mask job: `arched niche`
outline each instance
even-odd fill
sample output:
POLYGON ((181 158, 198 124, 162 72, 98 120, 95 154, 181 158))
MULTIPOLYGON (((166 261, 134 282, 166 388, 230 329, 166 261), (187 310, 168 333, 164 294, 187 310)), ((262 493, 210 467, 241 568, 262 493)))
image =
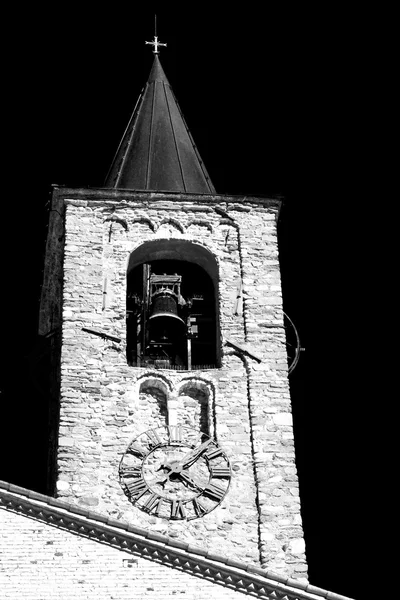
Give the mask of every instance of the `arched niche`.
POLYGON ((148 416, 150 424, 157 423, 160 425, 165 425, 167 421, 168 403, 168 389, 165 383, 160 379, 149 377, 141 381, 139 385, 139 410, 141 410, 148 416))
POLYGON ((213 404, 209 387, 204 382, 197 380, 190 380, 182 383, 178 393, 178 421, 208 435, 213 435, 212 410, 212 404, 213 404))
POLYGON ((194 370, 217 367, 220 363, 218 293, 218 264, 213 254, 208 250, 199 244, 185 240, 169 239, 158 239, 143 244, 131 253, 127 270, 127 360, 131 366, 150 366, 178 370, 194 370))

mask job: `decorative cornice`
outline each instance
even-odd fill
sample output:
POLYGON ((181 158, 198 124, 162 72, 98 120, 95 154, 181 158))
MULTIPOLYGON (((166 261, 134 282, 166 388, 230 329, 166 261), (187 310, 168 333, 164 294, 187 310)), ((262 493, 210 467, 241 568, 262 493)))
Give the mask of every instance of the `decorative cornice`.
POLYGON ((273 208, 279 209, 283 200, 283 196, 279 195, 259 196, 246 195, 206 194, 196 194, 177 192, 160 192, 129 189, 109 188, 75 188, 59 186, 55 183, 52 187, 55 195, 61 199, 81 201, 100 201, 109 200, 126 201, 133 200, 142 202, 167 201, 188 201, 199 204, 212 204, 217 202, 230 204, 235 204, 235 208, 239 210, 241 203, 256 204, 273 208))
POLYGON ((45 495, 8 483, 0 481, 0 507, 97 542, 105 544, 167 566, 187 572, 197 577, 204 578, 252 597, 270 600, 350 600, 352 599, 266 571, 256 566, 215 554, 211 552, 148 530, 122 522, 45 495))

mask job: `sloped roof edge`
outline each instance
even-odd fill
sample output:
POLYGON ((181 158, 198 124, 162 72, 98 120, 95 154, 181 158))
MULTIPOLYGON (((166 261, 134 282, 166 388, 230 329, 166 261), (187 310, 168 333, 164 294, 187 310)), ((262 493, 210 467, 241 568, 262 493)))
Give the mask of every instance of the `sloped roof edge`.
POLYGON ((203 577, 256 598, 271 599, 276 598, 276 594, 285 595, 291 600, 353 600, 347 597, 267 571, 259 567, 219 555, 206 550, 152 531, 110 518, 95 512, 0 480, 0 508, 32 518, 92 540, 120 549, 186 572, 198 577, 203 577))

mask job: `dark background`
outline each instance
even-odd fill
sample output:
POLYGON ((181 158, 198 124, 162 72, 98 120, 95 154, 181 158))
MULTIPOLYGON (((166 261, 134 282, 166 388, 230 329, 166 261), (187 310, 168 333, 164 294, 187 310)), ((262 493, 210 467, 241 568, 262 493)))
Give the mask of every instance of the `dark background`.
MULTIPOLYGON (((333 9, 248 9, 224 11, 190 3, 185 10, 158 8, 158 36, 169 46, 160 53, 161 62, 218 193, 264 195, 279 193, 285 196, 279 227, 280 252, 285 310, 296 324, 304 351, 291 380, 297 458, 310 580, 314 585, 361 600, 363 574, 355 566, 364 545, 361 527, 365 485, 359 473, 365 450, 362 441, 362 417, 367 387, 363 318, 368 286, 365 270, 364 202, 357 184, 363 115, 359 89, 360 73, 365 67, 349 15, 333 9)), ((46 403, 30 376, 31 357, 37 342, 37 322, 48 213, 50 184, 101 187, 137 98, 148 77, 153 59, 151 48, 143 43, 154 36, 154 9, 123 8, 117 5, 79 9, 65 3, 54 9, 28 11, 9 21, 9 46, 4 69, 2 224, 1 244, 3 348, 1 392, 1 478, 40 491, 46 491, 46 403)))

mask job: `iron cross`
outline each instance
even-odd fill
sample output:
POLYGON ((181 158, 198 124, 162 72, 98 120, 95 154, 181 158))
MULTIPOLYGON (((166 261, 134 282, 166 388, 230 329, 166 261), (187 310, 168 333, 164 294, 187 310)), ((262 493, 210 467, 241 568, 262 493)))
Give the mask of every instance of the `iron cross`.
POLYGON ((162 43, 158 41, 158 37, 156 34, 154 37, 154 40, 150 42, 146 41, 145 43, 151 45, 153 45, 154 49, 153 52, 154 54, 158 54, 159 52, 158 47, 161 46, 165 46, 166 48, 167 44, 166 43, 162 43))

